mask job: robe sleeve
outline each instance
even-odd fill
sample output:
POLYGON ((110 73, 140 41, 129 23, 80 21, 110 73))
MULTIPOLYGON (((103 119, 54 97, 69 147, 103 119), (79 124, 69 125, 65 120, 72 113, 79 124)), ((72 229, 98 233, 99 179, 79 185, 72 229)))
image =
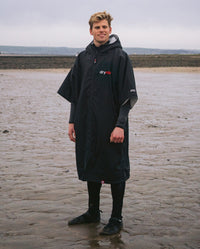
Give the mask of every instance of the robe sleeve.
POLYGON ((69 123, 74 123, 76 110, 76 105, 73 103, 71 103, 70 114, 69 123))
POLYGON ((130 109, 130 101, 128 101, 120 107, 119 115, 116 123, 116 127, 119 127, 125 129, 126 124, 127 122, 128 116, 130 109))
POLYGON ((118 90, 119 102, 120 106, 121 106, 130 100, 130 108, 132 108, 137 101, 138 99, 136 88, 135 79, 132 65, 130 60, 127 54, 125 52, 121 59, 119 66, 118 83, 119 81, 118 90))
POLYGON ((76 103, 77 101, 78 96, 78 92, 79 86, 78 86, 80 81, 79 80, 80 71, 79 62, 79 58, 77 57, 73 67, 72 68, 61 85, 57 93, 67 100, 72 103, 76 103))

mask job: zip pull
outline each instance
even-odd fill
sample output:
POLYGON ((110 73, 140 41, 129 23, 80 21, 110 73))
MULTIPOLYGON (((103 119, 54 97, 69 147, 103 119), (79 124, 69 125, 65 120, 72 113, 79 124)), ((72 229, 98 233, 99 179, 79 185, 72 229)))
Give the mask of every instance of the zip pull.
POLYGON ((94 60, 94 64, 96 64, 96 57, 94 60))

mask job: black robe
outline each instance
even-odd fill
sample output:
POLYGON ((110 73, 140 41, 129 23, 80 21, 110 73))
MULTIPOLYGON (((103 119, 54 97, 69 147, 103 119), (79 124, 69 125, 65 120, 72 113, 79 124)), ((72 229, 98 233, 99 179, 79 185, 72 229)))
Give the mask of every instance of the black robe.
POLYGON ((128 120, 124 130, 125 136, 123 144, 110 143, 110 135, 115 127, 121 105, 130 100, 131 108, 137 100, 137 95, 133 71, 128 55, 122 49, 119 39, 116 35, 111 35, 108 43, 98 48, 95 47, 93 43, 89 44, 87 48, 77 56, 75 63, 73 67, 65 79, 58 91, 59 94, 69 101, 76 105, 76 109, 74 125, 76 136, 76 159, 78 175, 80 180, 97 182, 114 183, 125 181, 130 177, 130 168, 128 150, 128 120))

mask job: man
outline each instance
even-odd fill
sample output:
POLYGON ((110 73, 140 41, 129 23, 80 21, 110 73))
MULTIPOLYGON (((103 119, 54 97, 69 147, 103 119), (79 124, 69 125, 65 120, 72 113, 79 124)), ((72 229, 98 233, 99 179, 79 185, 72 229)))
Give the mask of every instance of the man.
POLYGON ((112 213, 108 223, 100 233, 104 235, 110 235, 118 233, 122 228, 122 210, 125 187, 125 183, 129 176, 130 169, 128 151, 128 115, 129 111, 137 101, 137 96, 133 71, 128 55, 122 49, 119 39, 116 35, 110 35, 112 30, 111 25, 112 18, 109 13, 103 12, 98 12, 91 16, 89 21, 90 29, 90 33, 93 37, 93 41, 89 44, 85 50, 79 54, 72 69, 69 73, 58 91, 58 93, 66 99, 71 102, 71 109, 68 133, 70 140, 76 143, 76 159, 78 175, 80 180, 87 181, 89 199, 87 212, 69 221, 69 225, 99 222, 100 218, 99 202, 100 198, 100 190, 103 183, 111 184, 111 190, 113 202, 112 213))

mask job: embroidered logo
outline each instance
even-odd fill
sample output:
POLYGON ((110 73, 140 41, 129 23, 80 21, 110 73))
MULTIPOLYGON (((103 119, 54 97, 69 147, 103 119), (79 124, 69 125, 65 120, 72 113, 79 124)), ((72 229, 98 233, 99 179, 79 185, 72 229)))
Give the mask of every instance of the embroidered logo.
POLYGON ((101 70, 99 73, 99 74, 106 75, 111 75, 111 72, 109 71, 105 71, 101 70))

